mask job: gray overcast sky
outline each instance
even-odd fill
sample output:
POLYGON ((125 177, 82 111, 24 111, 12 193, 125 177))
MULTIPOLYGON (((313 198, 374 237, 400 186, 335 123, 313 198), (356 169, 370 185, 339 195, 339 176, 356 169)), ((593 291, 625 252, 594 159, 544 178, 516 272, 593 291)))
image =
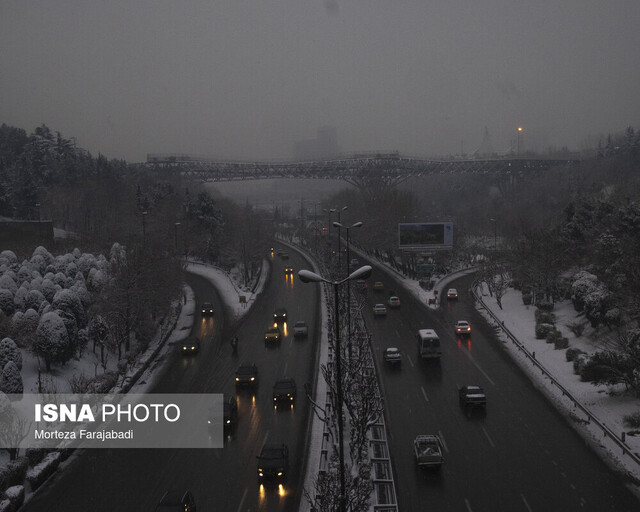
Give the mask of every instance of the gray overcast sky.
POLYGON ((516 137, 516 126, 523 126, 522 147, 544 150, 549 146, 583 149, 587 137, 621 131, 627 126, 640 126, 640 0, 293 0, 1 0, 0 5, 0 122, 31 131, 43 123, 67 137, 76 137, 81 148, 134 162, 145 160, 147 152, 184 152, 240 159, 291 158, 294 140, 315 138, 318 126, 336 126, 340 146, 345 152, 396 149, 405 154, 425 156, 449 154, 474 151, 480 146, 485 125, 489 129, 495 151, 506 150, 516 137))

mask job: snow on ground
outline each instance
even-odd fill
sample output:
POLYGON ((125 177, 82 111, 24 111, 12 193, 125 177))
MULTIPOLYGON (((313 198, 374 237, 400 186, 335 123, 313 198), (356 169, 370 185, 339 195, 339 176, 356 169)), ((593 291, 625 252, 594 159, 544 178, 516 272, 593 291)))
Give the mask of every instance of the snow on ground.
POLYGON ((230 275, 219 268, 193 261, 186 262, 186 271, 201 276, 208 280, 214 285, 229 311, 233 316, 232 321, 238 320, 247 313, 258 295, 262 292, 269 272, 269 266, 267 261, 263 260, 260 278, 254 290, 247 288, 240 284, 242 279, 238 271, 234 269, 230 275), (241 297, 244 297, 245 303, 241 302, 241 297))
MULTIPOLYGON (((595 385, 582 381, 573 371, 573 363, 566 360, 566 350, 556 350, 553 344, 535 338, 535 306, 524 306, 519 291, 510 288, 502 299, 503 310, 499 308, 495 299, 489 296, 488 290, 479 291, 484 303, 529 353, 535 352, 536 359, 546 371, 600 422, 610 429, 616 437, 622 438, 624 433, 626 447, 640 458, 640 431, 631 429, 624 424, 624 416, 640 412, 640 399, 624 393, 624 386, 595 385)), ((503 332, 499 337, 513 358, 561 412, 568 416, 571 423, 614 468, 628 474, 636 483, 632 490, 640 496, 640 465, 624 452, 618 444, 604 434, 603 430, 574 404, 549 378, 544 376, 540 370, 503 332)), ((429 299, 435 299, 429 307, 436 308, 453 281, 463 275, 474 272, 474 269, 463 269, 444 276, 437 276, 434 288, 430 291, 423 289, 416 280, 407 278, 384 263, 376 262, 377 266, 384 268, 396 280, 398 285, 408 290, 424 304, 429 304, 429 299)), ((570 300, 556 304, 553 312, 556 316, 556 327, 569 341, 569 347, 578 348, 588 354, 594 353, 598 347, 597 336, 607 336, 607 332, 594 334, 590 328, 578 339, 567 326, 576 321, 585 322, 573 308, 570 300)), ((467 290, 458 290, 461 300, 472 300, 467 290)), ((371 257, 356 250, 364 259, 371 257)), ((485 311, 488 322, 495 323, 485 311)), ((482 305, 478 305, 478 310, 483 311, 482 305)))
MULTIPOLYGON (((625 437, 625 444, 634 453, 640 457, 640 437, 624 424, 624 417, 640 411, 640 399, 626 393, 623 386, 594 385, 583 381, 573 371, 573 363, 566 360, 566 350, 556 350, 554 344, 535 338, 535 306, 524 306, 519 290, 510 289, 502 299, 503 310, 499 308, 496 301, 484 288, 481 292, 483 302, 530 353, 535 353, 536 360, 581 404, 601 423, 607 427, 619 438, 625 437)), ((501 335, 507 349, 523 368, 541 387, 545 393, 563 412, 571 417, 573 425, 591 441, 592 446, 607 455, 617 467, 629 473, 640 483, 640 466, 629 455, 625 455, 619 445, 609 438, 594 421, 589 422, 587 416, 547 378, 540 371, 506 336, 501 335)), ((589 354, 595 352, 597 343, 585 333, 578 339, 566 325, 581 319, 569 300, 556 304, 553 312, 556 316, 556 326, 569 340, 569 347, 578 348, 589 354)))

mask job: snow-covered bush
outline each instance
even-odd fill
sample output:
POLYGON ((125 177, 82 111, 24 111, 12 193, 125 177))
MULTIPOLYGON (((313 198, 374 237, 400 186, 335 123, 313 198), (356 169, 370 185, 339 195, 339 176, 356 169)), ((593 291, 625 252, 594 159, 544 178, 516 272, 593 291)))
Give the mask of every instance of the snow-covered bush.
POLYGON ((0 390, 6 394, 19 394, 23 393, 23 383, 20 371, 17 366, 13 361, 9 361, 4 367, 0 376, 0 390))
POLYGON ((36 331, 36 339, 33 349, 36 354, 44 359, 47 371, 50 371, 52 363, 65 363, 71 355, 68 350, 69 344, 69 337, 64 323, 62 319, 55 311, 51 311, 44 314, 41 318, 36 331))
POLYGON ((19 282, 31 281, 32 277, 32 273, 34 269, 29 262, 25 261, 22 265, 18 271, 17 277, 19 282))
POLYGON ((32 490, 37 489, 57 468, 60 462, 60 452, 51 452, 38 465, 28 470, 26 474, 26 480, 30 483, 32 490))
POLYGON ((0 260, 5 260, 8 262, 8 266, 11 266, 17 264, 18 260, 16 255, 13 251, 9 250, 3 250, 0 254, 0 260))
POLYGON ((7 463, 7 465, 0 467, 0 491, 5 492, 8 488, 19 485, 23 483, 28 469, 28 459, 25 457, 21 457, 7 463))
POLYGON ((22 356, 21 352, 15 342, 10 338, 6 337, 0 341, 0 368, 4 368, 7 363, 11 361, 15 363, 18 369, 21 370, 22 368, 22 356))
POLYGON ((581 354, 584 354, 584 352, 578 348, 573 347, 569 348, 568 348, 565 355, 567 363, 572 361, 575 360, 576 357, 581 354))
MULTIPOLYGON (((8 488, 5 492, 5 496, 11 503, 15 510, 16 510, 23 504, 25 495, 25 490, 23 485, 16 485, 8 488)), ((25 472, 26 475, 26 469, 25 472)))
POLYGON ((540 323, 535 325, 535 335, 536 339, 545 339, 549 333, 553 331, 554 329, 554 325, 552 324, 544 323, 540 323))
POLYGON ((586 296, 598 289, 599 284, 598 277, 586 271, 580 271, 575 274, 573 283, 571 287, 571 299, 576 311, 581 312, 584 308, 584 303, 586 296))
POLYGON ((0 276, 0 288, 7 289, 11 291, 14 295, 18 288, 17 282, 13 279, 9 273, 5 273, 4 275, 0 276))
POLYGON ((80 256, 77 260, 76 264, 79 271, 86 277, 87 277, 91 268, 96 268, 97 264, 96 259, 92 254, 85 253, 80 256))
POLYGON ((20 286, 22 287, 18 288, 14 295, 14 305, 16 310, 24 311, 25 307, 26 297, 29 291, 27 288, 20 286))
POLYGON ((97 292, 101 290, 107 283, 107 275, 101 270, 95 269, 97 268, 92 268, 89 273, 87 280, 88 289, 92 291, 97 292))
POLYGON ((0 308, 6 315, 10 315, 14 312, 15 308, 14 299, 14 294, 9 290, 5 288, 0 288, 0 308))
POLYGON ((76 291, 69 289, 63 289, 56 293, 51 304, 54 308, 61 310, 73 316, 78 326, 82 328, 86 326, 87 322, 85 310, 81 300, 76 291))
MULTIPOLYGON (((51 303, 57 291, 62 289, 60 286, 55 284, 50 278, 45 277, 42 282, 41 288, 40 290, 44 296, 47 301, 51 303)), ((50 276, 53 277, 53 275, 50 276)))
POLYGON ((30 308, 35 310, 39 309, 42 303, 46 301, 45 296, 41 292, 36 289, 31 289, 27 294, 25 298, 25 308, 30 308))

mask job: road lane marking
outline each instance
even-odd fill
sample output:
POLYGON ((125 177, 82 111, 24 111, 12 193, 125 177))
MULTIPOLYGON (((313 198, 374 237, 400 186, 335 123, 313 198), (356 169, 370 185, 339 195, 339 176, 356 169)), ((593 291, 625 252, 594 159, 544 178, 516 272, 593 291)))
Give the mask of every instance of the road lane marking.
POLYGON ((410 356, 408 355, 407 354, 407 358, 412 367, 416 367, 415 366, 410 356))
POLYGON ((522 494, 521 493, 521 498, 526 508, 529 512, 532 512, 532 510, 527 501, 524 495, 522 494))
POLYGON ((243 506, 248 490, 248 488, 246 487, 243 494, 240 504, 237 510, 239 512, 242 510, 243 506))
POLYGON ((438 431, 438 434, 444 448, 447 453, 449 453, 449 451, 443 435, 441 431, 438 431))
POLYGON ((474 365, 484 376, 492 385, 495 385, 495 383, 488 375, 480 366, 475 360, 472 356, 471 354, 466 351, 461 351, 467 356, 474 365))
POLYGON ((401 338, 401 336, 398 330, 395 330, 396 334, 398 338, 401 338))
POLYGON ((495 445, 492 440, 488 433, 484 427, 482 427, 482 430, 490 444, 492 448, 495 448, 495 445))
POLYGON ((428 398, 425 390, 424 387, 421 387, 421 390, 423 395, 426 402, 429 402, 429 399, 428 398))
POLYGON ((469 512, 472 512, 472 510, 469 500, 465 498, 464 500, 466 507, 469 512))

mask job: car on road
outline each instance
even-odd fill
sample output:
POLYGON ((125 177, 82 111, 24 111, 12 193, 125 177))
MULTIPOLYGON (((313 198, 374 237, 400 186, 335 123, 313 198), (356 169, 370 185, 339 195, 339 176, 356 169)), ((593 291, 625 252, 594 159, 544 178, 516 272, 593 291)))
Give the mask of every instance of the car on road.
POLYGON ((295 380, 292 378, 284 378, 276 381, 273 387, 273 398, 274 406, 281 405, 279 404, 293 405, 296 399, 296 392, 297 392, 295 380))
POLYGON ((289 254, 287 252, 283 251, 280 254, 281 259, 286 260, 290 259, 289 258, 289 254))
POLYGON ((471 333, 471 327, 468 321, 460 320, 455 325, 455 333, 460 336, 469 336, 471 333))
POLYGON ((286 322, 287 320, 287 310, 284 308, 279 308, 274 311, 273 318, 274 322, 278 323, 279 322, 286 322))
POLYGON ((208 302, 204 302, 202 305, 201 312, 202 312, 202 316, 208 316, 213 315, 214 312, 212 303, 208 302))
POLYGON ((165 493, 155 510, 158 512, 197 512, 195 499, 189 490, 181 491, 173 490, 165 493))
POLYGON ((181 350, 183 355, 194 355, 198 353, 200 348, 200 341, 197 337, 191 336, 183 341, 181 345, 181 350))
POLYGON ((257 469, 258 479, 260 483, 269 480, 281 482, 286 479, 289 466, 289 457, 288 446, 284 443, 280 444, 270 444, 264 445, 260 453, 257 457, 257 469))
POLYGON ((374 291, 382 291, 384 290, 384 286, 383 282, 379 281, 375 281, 373 287, 374 291))
POLYGON ((442 443, 438 435, 425 434, 423 435, 418 435, 414 441, 414 451, 416 463, 420 468, 427 468, 440 469, 444 461, 442 443))
POLYGON ((354 268, 358 266, 359 265, 359 261, 358 258, 352 258, 350 261, 350 266, 352 266, 354 268))
POLYGON ((281 340, 282 336, 281 332, 278 326, 277 325, 268 329, 265 333, 264 338, 265 342, 278 342, 281 340))
POLYGON ((389 307, 392 308, 399 308, 401 304, 400 300, 398 296, 393 295, 389 297, 387 302, 389 307))
POLYGON ((287 275, 293 274, 293 267, 291 266, 285 266, 284 273, 287 275))
POLYGON ((474 385, 463 385, 458 391, 459 399, 462 406, 469 407, 486 407, 486 396, 484 390, 480 386, 474 385))
POLYGON ((237 386, 256 386, 258 383, 258 370, 256 364, 246 364, 240 366, 237 370, 235 380, 237 386))
POLYGON ((383 304, 376 304, 373 308, 373 312, 374 316, 385 316, 387 313, 387 309, 385 305, 383 304))
POLYGON ((293 327, 294 337, 304 337, 308 336, 308 327, 305 321, 296 321, 293 327))
POLYGON ((397 347, 389 347, 383 350, 383 354, 384 362, 392 366, 400 366, 402 361, 402 357, 400 351, 397 347))
POLYGON ((449 288, 447 292, 447 299, 450 300, 457 300, 458 298, 458 294, 457 289, 453 288, 449 288))
POLYGON ((367 288, 367 284, 365 280, 363 279, 359 279, 357 280, 356 281, 356 288, 359 290, 366 290, 367 288))

